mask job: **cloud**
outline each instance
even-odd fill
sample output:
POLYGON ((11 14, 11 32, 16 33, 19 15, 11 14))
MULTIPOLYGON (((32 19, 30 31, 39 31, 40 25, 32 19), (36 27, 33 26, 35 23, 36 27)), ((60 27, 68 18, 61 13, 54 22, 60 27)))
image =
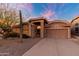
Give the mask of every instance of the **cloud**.
MULTIPOLYGON (((52 4, 48 4, 45 6, 44 4, 43 7, 44 11, 40 13, 41 15, 42 16, 50 20, 52 19, 52 20, 57 18, 57 15, 55 11, 51 9, 54 9, 50 7, 52 7, 52 4)), ((54 4, 53 7, 56 8, 56 4, 54 4)))
POLYGON ((17 4, 17 7, 22 10, 23 14, 25 18, 31 17, 33 13, 33 7, 32 3, 19 3, 21 4, 17 4))
POLYGON ((41 16, 47 18, 50 22, 50 20, 54 20, 58 19, 58 18, 55 12, 50 10, 49 10, 45 11, 45 12, 41 14, 41 16))
POLYGON ((27 11, 32 12, 33 11, 33 7, 32 3, 20 3, 18 4, 19 3, 16 4, 17 8, 22 10, 25 9, 27 11))
POLYGON ((29 12, 32 12, 33 11, 33 7, 31 3, 2 3, 3 5, 7 5, 9 7, 7 8, 18 10, 25 10, 29 12))
POLYGON ((45 11, 42 15, 44 17, 49 18, 54 16, 52 15, 56 14, 50 10, 45 11))

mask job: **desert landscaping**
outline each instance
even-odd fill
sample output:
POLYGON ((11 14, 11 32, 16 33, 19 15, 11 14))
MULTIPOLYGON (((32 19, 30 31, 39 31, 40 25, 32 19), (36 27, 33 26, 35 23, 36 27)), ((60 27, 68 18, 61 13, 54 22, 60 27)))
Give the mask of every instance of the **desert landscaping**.
POLYGON ((22 42, 18 39, 20 38, 12 39, 13 38, 5 40, 0 40, 0 56, 21 56, 33 46, 38 42, 41 40, 37 38, 38 39, 34 39, 28 38, 30 39, 25 39, 21 40, 24 42, 22 42))

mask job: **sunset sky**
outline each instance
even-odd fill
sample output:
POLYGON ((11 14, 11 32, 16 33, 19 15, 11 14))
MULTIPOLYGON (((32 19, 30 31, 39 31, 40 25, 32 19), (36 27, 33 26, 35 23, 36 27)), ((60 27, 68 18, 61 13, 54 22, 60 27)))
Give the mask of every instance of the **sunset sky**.
POLYGON ((75 3, 48 3, 50 4, 46 3, 31 3, 27 4, 29 3, 25 3, 17 4, 19 3, 15 4, 10 4, 12 3, 8 4, 11 5, 8 7, 18 9, 18 10, 22 10, 23 15, 27 18, 30 17, 41 17, 41 16, 45 17, 50 20, 71 20, 78 16, 79 16, 79 4, 75 3))

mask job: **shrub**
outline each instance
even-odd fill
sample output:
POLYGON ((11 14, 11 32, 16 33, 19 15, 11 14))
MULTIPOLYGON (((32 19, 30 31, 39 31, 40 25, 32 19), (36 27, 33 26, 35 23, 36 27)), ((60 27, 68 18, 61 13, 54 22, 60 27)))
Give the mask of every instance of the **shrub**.
MULTIPOLYGON (((4 34, 4 38, 13 37, 18 37, 19 39, 20 35, 19 33, 11 32, 9 33, 4 34)), ((25 34, 22 34, 22 37, 25 38, 29 38, 29 36, 25 34)))
POLYGON ((29 38, 31 37, 25 34, 22 34, 22 37, 25 38, 29 38))
POLYGON ((19 37, 19 34, 14 32, 9 32, 11 33, 6 33, 4 34, 4 38, 13 37, 19 37))

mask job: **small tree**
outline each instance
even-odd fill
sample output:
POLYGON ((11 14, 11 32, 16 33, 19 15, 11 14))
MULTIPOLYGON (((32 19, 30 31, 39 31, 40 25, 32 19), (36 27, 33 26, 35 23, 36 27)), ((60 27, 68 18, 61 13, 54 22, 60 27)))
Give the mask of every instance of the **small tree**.
MULTIPOLYGON (((19 17, 18 13, 14 10, 9 9, 5 7, 1 8, 0 7, 0 19, 2 22, 0 24, 0 28, 2 28, 2 30, 6 33, 8 33, 12 31, 12 25, 14 25, 19 22, 19 17), (7 9, 8 9, 8 10, 7 11, 7 9)), ((1 7, 1 4, 0 6, 1 7)))

